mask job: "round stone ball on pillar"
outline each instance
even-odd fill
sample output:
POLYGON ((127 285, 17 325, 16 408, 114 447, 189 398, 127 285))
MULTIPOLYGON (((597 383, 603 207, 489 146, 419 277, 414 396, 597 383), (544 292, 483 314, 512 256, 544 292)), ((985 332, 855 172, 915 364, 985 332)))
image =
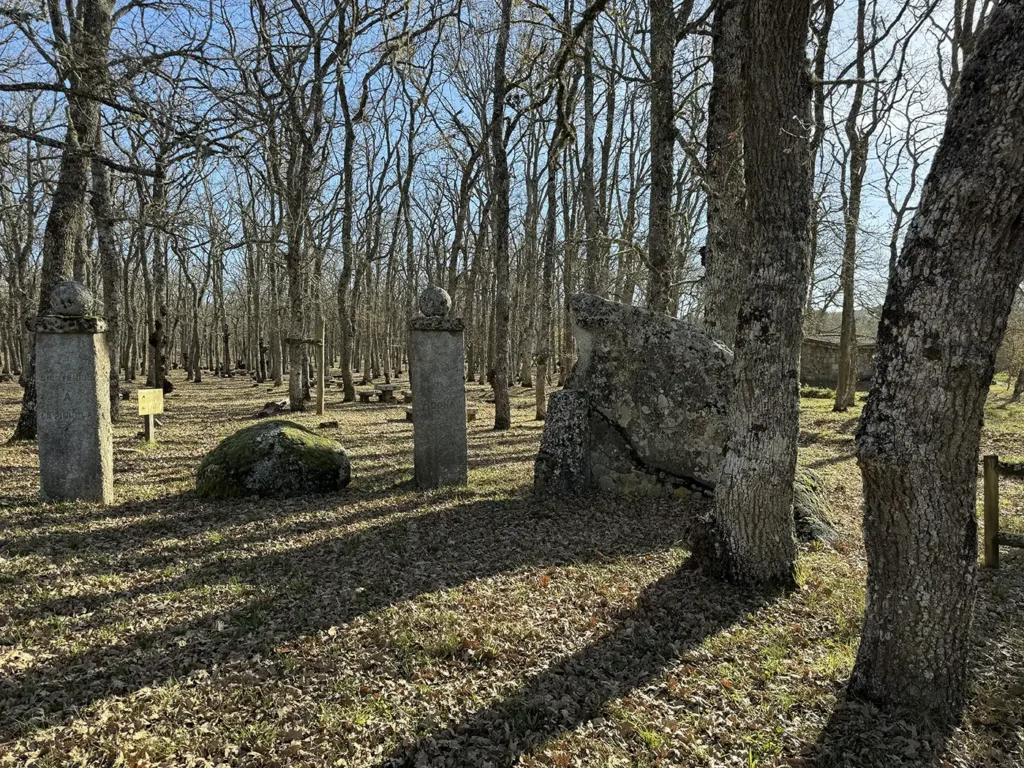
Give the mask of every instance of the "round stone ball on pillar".
POLYGON ((113 501, 113 458, 110 407, 109 356, 105 337, 106 321, 95 314, 97 303, 91 292, 82 284, 70 281, 58 284, 51 292, 48 307, 50 313, 29 319, 26 327, 35 334, 35 372, 38 445, 40 468, 40 488, 42 499, 50 501, 89 501, 107 504, 113 501))
POLYGON ((57 284, 51 292, 49 303, 50 314, 55 316, 72 317, 80 317, 91 316, 95 314, 96 301, 91 291, 84 285, 76 281, 66 281, 57 284))
POLYGON ((446 317, 451 310, 452 302, 450 295, 442 288, 433 285, 427 287, 421 294, 418 301, 418 305, 421 313, 427 317, 446 317))

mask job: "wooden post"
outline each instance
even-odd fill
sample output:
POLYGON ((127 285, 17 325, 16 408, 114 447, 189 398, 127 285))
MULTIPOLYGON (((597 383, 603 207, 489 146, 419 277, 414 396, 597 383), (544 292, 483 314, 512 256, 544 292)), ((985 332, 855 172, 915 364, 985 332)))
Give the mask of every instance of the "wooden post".
POLYGON ((984 529, 983 533, 984 551, 984 568, 999 568, 999 551, 998 547, 999 527, 999 492, 998 457, 994 455, 986 455, 983 460, 984 504, 984 529))
POLYGON ((147 414, 143 416, 143 429, 145 441, 149 444, 156 444, 155 421, 155 414, 147 414))
POLYGON ((322 316, 317 319, 315 337, 317 344, 317 415, 323 416, 325 412, 325 398, 326 376, 325 365, 326 361, 325 338, 325 323, 322 316))

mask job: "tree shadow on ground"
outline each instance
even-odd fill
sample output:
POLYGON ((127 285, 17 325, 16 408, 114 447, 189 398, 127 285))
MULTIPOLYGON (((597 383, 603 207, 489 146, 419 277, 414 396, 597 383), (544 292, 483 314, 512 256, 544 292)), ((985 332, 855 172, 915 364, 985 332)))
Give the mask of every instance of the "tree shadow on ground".
MULTIPOLYGON (((525 567, 551 567, 661 551, 684 539, 698 502, 633 503, 596 497, 561 501, 539 501, 526 494, 509 499, 463 501, 457 493, 431 496, 429 511, 414 503, 394 510, 394 499, 385 493, 354 510, 324 511, 326 524, 297 541, 268 540, 266 546, 232 545, 231 530, 224 532, 221 551, 196 562, 183 561, 173 575, 145 574, 142 587, 104 599, 104 594, 84 595, 88 612, 73 604, 42 604, 39 610, 60 609, 74 638, 119 632, 115 640, 93 641, 79 651, 59 649, 39 662, 0 678, 0 740, 12 739, 78 715, 81 709, 107 696, 119 696, 237 658, 271 654, 279 646, 351 621, 355 617, 417 596, 525 567), (150 600, 147 619, 122 630, 139 600, 150 600), (219 606, 211 598, 223 590, 239 597, 219 606)), ((672 642, 690 643, 739 615, 732 609, 723 614, 717 598, 703 601, 692 587, 694 576, 682 574, 653 592, 641 611, 578 663, 608 666, 618 654, 637 654, 636 663, 622 657, 624 681, 642 679, 661 664, 659 653, 672 642), (691 607, 672 607, 668 593, 691 607)), ((153 548, 154 531, 143 524, 102 531, 104 549, 122 549, 111 568, 153 548)), ((216 529, 207 515, 218 511, 212 506, 198 513, 197 525, 216 529)), ((279 502, 249 502, 263 513, 274 512, 279 502)), ((702 583, 696 592, 720 593, 719 588, 702 583)), ((155 510, 167 501, 146 502, 155 510)))
POLYGON ((807 469, 820 469, 829 466, 842 463, 856 459, 856 453, 845 453, 820 459, 801 465, 807 469))
POLYGON ((967 729, 972 731, 971 742, 984 745, 987 754, 977 756, 977 765, 1006 766, 1024 764, 1024 744, 1020 737, 1024 723, 1024 662, 1020 638, 1024 633, 1024 555, 1009 558, 1000 571, 981 571, 972 638, 970 665, 972 690, 961 712, 948 721, 939 721, 901 710, 883 710, 871 703, 841 696, 805 764, 817 768, 867 768, 895 766, 943 767, 954 764, 946 759, 948 748, 967 729), (1015 649, 1007 648, 1007 640, 1018 643, 1015 649))
POLYGON ((826 724, 804 765, 816 768, 889 768, 893 766, 942 766, 946 748, 957 726, 956 722, 923 721, 909 712, 884 710, 871 703, 840 696, 826 724))
POLYGON ((684 566, 647 587, 633 608, 619 613, 612 621, 612 629, 600 639, 534 676, 518 692, 473 714, 461 722, 407 744, 379 764, 379 768, 433 765, 476 767, 517 765, 521 756, 605 713, 608 704, 647 684, 701 642, 738 621, 773 598, 771 593, 746 590, 718 582, 684 566))

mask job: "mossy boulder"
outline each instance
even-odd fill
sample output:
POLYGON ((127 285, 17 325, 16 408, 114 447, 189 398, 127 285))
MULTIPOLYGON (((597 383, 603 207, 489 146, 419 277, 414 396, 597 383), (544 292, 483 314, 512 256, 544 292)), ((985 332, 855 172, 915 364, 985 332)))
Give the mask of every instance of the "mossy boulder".
POLYGON ((202 460, 197 475, 197 494, 202 498, 225 499, 254 495, 262 497, 287 497, 336 491, 346 487, 350 480, 350 462, 344 449, 339 443, 314 433, 299 424, 285 420, 269 420, 245 428, 226 438, 202 460))

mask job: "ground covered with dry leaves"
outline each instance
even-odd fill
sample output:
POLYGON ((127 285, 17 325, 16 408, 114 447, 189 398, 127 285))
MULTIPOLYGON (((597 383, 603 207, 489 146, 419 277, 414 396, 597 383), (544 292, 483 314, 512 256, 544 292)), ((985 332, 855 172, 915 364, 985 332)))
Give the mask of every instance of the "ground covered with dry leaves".
MULTIPOLYGON (((328 389, 328 417, 341 425, 321 430, 345 444, 353 461, 353 483, 343 493, 288 501, 200 502, 192 492, 199 459, 275 395, 243 378, 187 384, 176 373, 156 447, 141 445, 135 416, 116 427, 116 505, 39 504, 35 445, 0 446, 0 766, 655 766, 894 765, 1007 766, 1024 764, 1024 552, 1006 552, 998 573, 983 573, 974 654, 976 693, 958 729, 922 728, 841 697, 857 646, 865 576, 859 525, 859 479, 851 441, 858 413, 832 414, 829 400, 804 399, 800 459, 822 478, 843 537, 838 549, 805 548, 800 557, 800 590, 787 595, 762 594, 721 584, 688 569, 682 540, 695 503, 601 498, 542 502, 531 498, 532 463, 541 432, 526 391, 517 389, 511 431, 494 434, 484 387, 469 387, 480 417, 470 425, 471 485, 462 491, 422 494, 411 485, 412 428, 401 406, 341 404, 340 389, 328 389)), ((1002 389, 993 394, 983 448, 1008 457, 1024 453, 1024 406, 999 407, 1002 389)), ((1003 481, 1007 526, 1024 531, 1024 488, 1003 481)), ((0 384, 0 433, 12 431, 21 389, 0 384)), ((301 414, 295 419, 315 429, 323 419, 301 414)))

